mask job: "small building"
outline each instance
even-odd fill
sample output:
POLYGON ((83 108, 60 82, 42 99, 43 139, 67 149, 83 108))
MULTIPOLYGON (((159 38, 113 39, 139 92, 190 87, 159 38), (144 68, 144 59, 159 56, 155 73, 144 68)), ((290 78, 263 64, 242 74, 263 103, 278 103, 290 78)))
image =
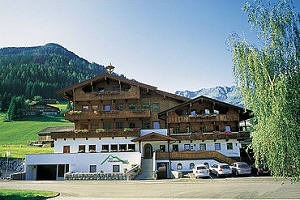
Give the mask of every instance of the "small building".
POLYGON ((39 132, 38 133, 38 144, 43 144, 41 145, 47 144, 51 146, 54 146, 54 141, 51 137, 51 133, 61 133, 71 131, 69 132, 74 132, 75 128, 74 124, 73 126, 67 126, 49 127, 44 129, 39 132))
POLYGON ((55 115, 60 114, 60 109, 56 107, 49 105, 41 103, 35 103, 37 104, 30 105, 30 110, 25 114, 30 115, 55 115))
POLYGON ((241 159, 240 148, 245 140, 250 139, 250 133, 241 127, 241 122, 251 117, 251 111, 202 96, 195 99, 190 99, 159 90, 155 87, 107 73, 58 91, 59 94, 67 99, 73 109, 64 115, 66 119, 75 123, 75 129, 61 132, 51 132, 51 137, 54 141, 54 154, 32 155, 26 155, 26 180, 63 180, 67 175, 77 178, 84 174, 90 177, 101 173, 126 174, 137 168, 141 168, 141 174, 136 178, 140 179, 173 178, 177 173, 191 172, 194 165, 201 164, 211 165, 222 162, 230 164, 235 161, 241 159))

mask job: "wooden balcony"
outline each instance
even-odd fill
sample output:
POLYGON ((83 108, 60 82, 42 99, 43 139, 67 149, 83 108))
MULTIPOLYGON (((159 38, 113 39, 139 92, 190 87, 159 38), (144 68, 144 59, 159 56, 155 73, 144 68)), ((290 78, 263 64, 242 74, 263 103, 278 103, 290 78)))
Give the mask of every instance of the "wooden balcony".
POLYGON ((167 159, 174 160, 188 160, 207 159, 214 159, 218 160, 222 162, 225 162, 229 164, 230 164, 237 161, 224 155, 216 151, 183 151, 181 152, 156 152, 156 160, 163 160, 167 159))
POLYGON ((222 132, 216 131, 212 133, 189 133, 179 134, 181 133, 175 134, 170 134, 170 136, 176 138, 176 139, 181 141, 184 140, 208 140, 229 139, 236 139, 240 141, 245 140, 250 138, 250 132, 222 132))
POLYGON ((181 116, 169 116, 167 119, 167 123, 190 123, 197 122, 214 121, 227 121, 225 122, 234 121, 239 121, 239 115, 237 114, 220 114, 218 115, 199 115, 181 116))
POLYGON ((51 133, 51 137, 52 139, 65 138, 94 138, 113 137, 139 137, 140 135, 140 129, 136 129, 121 129, 101 130, 77 130, 73 132, 53 132, 51 133))
POLYGON ((128 91, 115 91, 97 92, 86 92, 86 93, 82 91, 78 92, 74 95, 74 101, 83 101, 102 100, 108 100, 127 99, 139 99, 140 97, 140 92, 139 88, 132 88, 128 91))
POLYGON ((81 120, 86 119, 91 119, 89 120, 96 119, 94 120, 101 119, 108 119, 127 118, 150 118, 151 116, 150 110, 138 110, 134 111, 130 110, 123 111, 115 110, 112 110, 108 111, 99 111, 91 112, 71 111, 65 114, 65 119, 71 121, 81 120))

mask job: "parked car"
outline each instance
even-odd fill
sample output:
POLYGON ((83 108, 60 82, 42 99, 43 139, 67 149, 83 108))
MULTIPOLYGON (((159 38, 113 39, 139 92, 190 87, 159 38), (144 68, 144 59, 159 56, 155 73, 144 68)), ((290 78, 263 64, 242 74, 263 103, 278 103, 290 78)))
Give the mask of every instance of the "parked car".
POLYGON ((194 174, 196 178, 201 178, 210 177, 209 173, 209 169, 205 166, 207 165, 195 165, 193 169, 193 174, 194 174))
POLYGON ((243 162, 234 162, 236 163, 232 163, 230 167, 231 167, 232 173, 237 176, 240 175, 250 175, 251 173, 251 169, 247 163, 243 162))
POLYGON ((255 165, 256 164, 254 164, 249 167, 251 167, 251 171, 253 175, 254 174, 258 176, 261 175, 270 175, 270 172, 268 168, 264 163, 260 163, 257 168, 255 165))
POLYGON ((210 173, 216 175, 217 177, 226 176, 230 176, 232 175, 232 171, 229 165, 224 163, 220 163, 222 164, 215 164, 210 167, 210 173))

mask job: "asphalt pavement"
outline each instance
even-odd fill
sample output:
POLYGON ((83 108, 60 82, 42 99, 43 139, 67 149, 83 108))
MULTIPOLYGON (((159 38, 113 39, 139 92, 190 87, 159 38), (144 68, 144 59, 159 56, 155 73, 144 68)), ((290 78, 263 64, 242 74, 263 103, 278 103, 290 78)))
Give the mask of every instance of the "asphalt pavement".
POLYGON ((2 180, 0 182, 0 188, 13 189, 29 189, 55 191, 61 194, 57 197, 53 198, 54 200, 89 199, 93 200, 114 199, 135 199, 139 200, 172 199, 178 200, 189 199, 300 199, 300 183, 291 184, 290 180, 279 180, 275 181, 272 177, 235 177, 233 178, 207 179, 193 179, 187 178, 179 179, 157 180, 108 181, 24 181, 2 180))

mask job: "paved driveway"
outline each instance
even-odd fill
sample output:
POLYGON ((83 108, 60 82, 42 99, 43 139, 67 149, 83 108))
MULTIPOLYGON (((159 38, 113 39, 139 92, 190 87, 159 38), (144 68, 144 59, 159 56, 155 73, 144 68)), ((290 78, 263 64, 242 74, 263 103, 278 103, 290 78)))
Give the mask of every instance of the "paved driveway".
POLYGON ((24 189, 47 190, 60 192, 61 195, 55 199, 69 200, 74 199, 125 199, 166 199, 192 199, 196 198, 207 199, 264 199, 287 199, 289 198, 300 199, 300 183, 292 184, 288 181, 274 181, 274 179, 270 177, 240 177, 236 178, 208 179, 176 179, 168 180, 146 181, 6 181, 4 180, 0 181, 0 188, 19 189, 24 189))

